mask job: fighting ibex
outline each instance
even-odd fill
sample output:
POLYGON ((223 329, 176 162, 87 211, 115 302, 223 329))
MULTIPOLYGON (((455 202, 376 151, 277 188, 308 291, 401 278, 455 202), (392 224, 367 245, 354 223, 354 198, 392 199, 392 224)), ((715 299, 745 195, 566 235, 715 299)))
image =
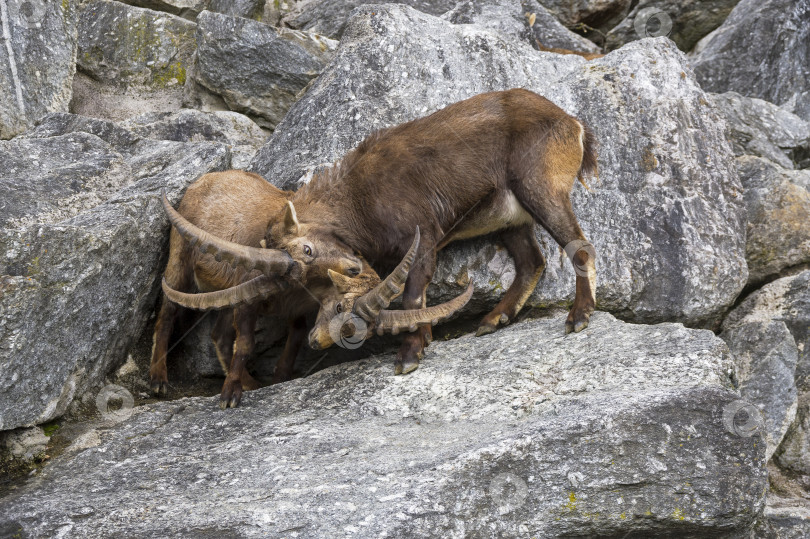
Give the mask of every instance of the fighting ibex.
MULTIPOLYGON (((545 265, 534 231, 535 222, 541 224, 561 246, 568 246, 577 272, 575 299, 566 322, 566 332, 585 329, 595 306, 595 275, 594 252, 584 237, 572 209, 569 195, 575 180, 597 171, 594 135, 583 124, 546 99, 525 89, 482 94, 453 104, 426 117, 373 133, 333 167, 317 175, 292 196, 293 218, 272 224, 267 240, 280 245, 296 238, 311 238, 360 253, 373 264, 391 265, 407 251, 413 230, 418 226, 423 236, 404 290, 403 303, 406 309, 421 308, 436 265, 436 253, 452 241, 479 236, 497 231, 514 261, 517 275, 501 301, 481 322, 477 335, 489 333, 513 320, 534 289, 545 265)), ((419 331, 406 335, 396 361, 395 373, 407 373, 417 368, 424 348, 432 338, 430 325, 420 325, 419 331)), ((363 317, 363 304, 355 304, 355 312, 363 317)), ((318 348, 318 335, 311 335, 310 344, 318 348)))
MULTIPOLYGON (((172 224, 169 259, 163 281, 164 298, 156 324, 150 372, 151 388, 155 395, 166 396, 168 382, 166 359, 169 337, 179 306, 200 310, 222 309, 214 325, 212 335, 218 358, 227 376, 219 400, 222 409, 239 405, 243 389, 255 389, 259 384, 246 372, 245 363, 253 348, 255 323, 259 313, 269 313, 285 317, 290 322, 287 342, 274 374, 274 382, 287 380, 291 376, 295 358, 306 335, 305 315, 322 310, 313 332, 329 333, 329 325, 335 314, 351 311, 356 302, 369 306, 364 322, 372 329, 397 331, 415 323, 436 320, 448 316, 465 304, 472 291, 445 304, 416 312, 385 310, 391 300, 401 292, 419 242, 418 233, 408 253, 387 279, 382 282, 373 270, 343 244, 311 238, 292 238, 268 250, 264 238, 268 228, 275 220, 294 221, 293 209, 287 204, 293 193, 279 190, 257 175, 241 171, 205 174, 188 188, 176 212, 164 197, 164 206, 172 224), (195 288, 200 293, 188 293, 195 288)), ((347 329, 338 327, 338 337, 347 329)))

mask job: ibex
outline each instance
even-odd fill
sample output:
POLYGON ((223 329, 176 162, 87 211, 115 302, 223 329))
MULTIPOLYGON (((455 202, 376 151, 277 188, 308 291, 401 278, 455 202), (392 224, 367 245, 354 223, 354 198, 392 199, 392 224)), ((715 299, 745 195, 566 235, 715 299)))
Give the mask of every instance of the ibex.
POLYGON ((164 297, 155 327, 153 351, 150 370, 151 388, 155 395, 166 396, 168 389, 166 359, 169 337, 179 306, 199 310, 222 309, 211 333, 218 358, 227 376, 219 400, 222 408, 239 406, 243 389, 255 389, 259 384, 246 372, 245 363, 254 346, 254 329, 259 313, 269 313, 287 317, 289 328, 287 342, 275 370, 273 382, 290 379, 296 356, 306 335, 306 315, 321 310, 313 333, 328 333, 333 313, 351 312, 355 302, 367 305, 365 321, 371 329, 396 331, 413 323, 437 320, 450 315, 467 301, 471 292, 444 304, 416 312, 391 312, 384 309, 402 290, 419 241, 418 236, 397 268, 382 283, 374 271, 343 244, 311 238, 292 238, 276 246, 284 249, 266 249, 265 238, 268 227, 276 220, 289 220, 293 218, 288 202, 293 193, 275 188, 260 176, 242 171, 205 174, 187 189, 177 212, 163 197, 164 206, 172 225, 169 259, 163 281, 164 297), (195 288, 201 293, 188 293, 195 288))
MULTIPOLYGON (((436 267, 436 253, 450 242, 500 231, 500 238, 514 260, 517 275, 502 299, 481 322, 476 335, 489 333, 513 320, 537 284, 545 265, 534 231, 535 222, 541 224, 561 246, 567 246, 577 273, 575 298, 565 324, 566 333, 586 328, 595 306, 595 254, 582 233, 572 209, 569 195, 575 180, 597 171, 595 137, 587 127, 546 99, 523 88, 482 94, 448 106, 426 117, 375 132, 334 166, 318 174, 291 197, 292 218, 272 224, 266 240, 280 245, 296 239, 313 239, 362 254, 373 265, 392 265, 407 251, 412 231, 418 226, 423 238, 405 286, 402 305, 409 310, 424 306, 426 289, 436 267)), ((418 332, 407 334, 396 359, 395 374, 407 373, 417 368, 425 347, 433 340, 430 325, 420 325, 418 332)), ((310 334, 310 346, 319 347, 318 335, 310 334)), ((360 302, 353 309, 361 317, 366 315, 360 302)))

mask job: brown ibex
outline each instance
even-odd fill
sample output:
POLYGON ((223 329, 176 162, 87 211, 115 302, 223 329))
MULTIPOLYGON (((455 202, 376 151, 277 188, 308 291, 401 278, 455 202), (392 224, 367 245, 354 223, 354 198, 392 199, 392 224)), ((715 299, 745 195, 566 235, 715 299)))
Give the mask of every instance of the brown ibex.
MULTIPOLYGON (((314 332, 328 331, 332 316, 352 309, 356 301, 374 306, 365 321, 372 328, 397 330, 412 325, 414 315, 421 322, 444 318, 465 304, 470 295, 415 313, 405 311, 393 313, 383 310, 402 290, 419 241, 417 236, 407 256, 383 283, 374 271, 343 244, 311 238, 292 238, 276 246, 284 249, 267 249, 264 238, 268 228, 275 220, 295 220, 288 202, 293 193, 279 190, 258 175, 236 170, 204 175, 188 188, 176 212, 164 197, 164 206, 172 224, 169 259, 163 281, 164 297, 155 327, 150 374, 152 392, 165 397, 168 389, 166 358, 170 333, 179 306, 200 310, 221 309, 211 334, 218 358, 227 376, 219 399, 222 409, 239 405, 243 389, 255 389, 259 384, 246 372, 245 363, 254 346, 254 330, 258 314, 269 313, 287 317, 289 328, 287 342, 274 372, 274 383, 290 379, 295 359, 306 335, 305 315, 321 310, 314 332), (188 293, 195 288, 201 293, 188 293)), ((338 328, 339 335, 346 332, 346 328, 338 328)))
MULTIPOLYGON (((423 234, 418 253, 407 279, 402 302, 407 310, 424 306, 426 290, 436 266, 436 253, 452 241, 500 231, 500 238, 515 261, 516 277, 502 299, 480 324, 477 335, 488 333, 513 320, 537 284, 545 265, 534 231, 535 222, 541 224, 561 246, 567 246, 577 273, 575 299, 565 324, 566 333, 586 328, 595 306, 595 254, 582 233, 571 206, 570 192, 577 177, 584 185, 584 176, 596 172, 597 162, 594 136, 586 126, 546 99, 523 88, 482 94, 448 106, 426 117, 373 133, 336 165, 319 174, 293 195, 294 219, 272 224, 267 240, 280 245, 296 238, 318 238, 321 242, 347 246, 345 251, 361 253, 373 265, 391 265, 407 251, 413 229, 418 226, 423 234)), ((425 347, 432 339, 431 326, 421 325, 418 332, 407 334, 397 357, 395 373, 407 373, 417 368, 425 347)), ((354 311, 362 317, 364 305, 358 301, 354 311)), ((311 335, 311 346, 318 347, 318 335, 311 335)))

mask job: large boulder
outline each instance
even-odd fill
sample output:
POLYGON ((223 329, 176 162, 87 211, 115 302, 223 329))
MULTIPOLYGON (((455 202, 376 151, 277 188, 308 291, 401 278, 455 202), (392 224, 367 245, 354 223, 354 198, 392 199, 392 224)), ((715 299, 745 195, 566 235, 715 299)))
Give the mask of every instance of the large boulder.
POLYGON ((595 28, 605 32, 621 21, 631 8, 632 0, 538 0, 563 24, 569 28, 579 28, 583 30, 595 28))
POLYGON ((727 124, 727 136, 732 144, 735 155, 753 155, 765 158, 785 168, 810 168, 810 123, 787 111, 767 101, 761 99, 742 96, 734 91, 721 94, 712 94, 713 101, 720 110, 727 124))
POLYGON ((699 81, 705 89, 715 92, 735 91, 743 95, 761 98, 781 106, 810 122, 810 90, 807 84, 807 74, 810 69, 810 0, 741 0, 723 24, 699 44, 693 64, 699 81))
POLYGON ((241 408, 222 413, 211 398, 194 398, 133 409, 131 418, 111 429, 97 431, 89 448, 47 466, 37 479, 0 502, 0 530, 27 536, 51 536, 58 530, 71 536, 181 537, 207 535, 242 537, 289 536, 326 537, 341 533, 356 537, 583 536, 739 536, 762 512, 767 484, 762 437, 741 410, 739 396, 729 389, 730 358, 725 344, 708 331, 686 329, 677 323, 638 327, 597 312, 590 331, 565 337, 559 331, 565 315, 517 324, 490 336, 433 343, 421 368, 406 378, 391 375, 392 355, 339 365, 303 379, 247 393, 241 408))
POLYGON ((629 42, 645 37, 667 36, 674 41, 683 52, 691 51, 698 41, 720 26, 740 0, 639 0, 632 8, 624 19, 606 34, 605 47, 609 50, 614 50, 629 42))
POLYGON ((340 39, 343 33, 345 25, 354 9, 360 6, 380 4, 397 3, 408 5, 423 12, 438 16, 455 7, 459 0, 343 0, 339 2, 332 0, 297 0, 282 18, 283 24, 292 28, 313 32, 336 39, 340 39))
POLYGON ((558 48, 583 52, 595 53, 600 50, 594 43, 568 30, 536 0, 524 0, 518 6, 513 0, 490 0, 486 2, 466 1, 457 3, 455 8, 442 15, 442 18, 454 24, 473 24, 496 31, 517 41, 525 41, 537 49, 538 44, 551 48, 558 48))
MULTIPOLYGON (((694 325, 710 322, 731 305, 747 281, 745 258, 745 208, 732 153, 724 134, 725 124, 692 75, 681 52, 666 38, 637 41, 603 58, 587 62, 579 56, 544 53, 472 25, 454 25, 404 6, 387 5, 360 9, 349 24, 334 59, 301 100, 294 105, 252 163, 251 168, 282 188, 296 189, 317 169, 334 162, 376 129, 421 117, 449 104, 485 91, 522 87, 537 91, 592 127, 599 142, 599 180, 592 180, 590 193, 577 183, 572 194, 574 208, 585 233, 596 247, 598 279, 597 302, 600 307, 637 321, 680 320, 694 325)), ((486 239, 458 244, 443 252, 428 295, 434 300, 445 300, 462 292, 468 276, 475 282, 476 293, 466 312, 480 312, 494 305, 515 276, 513 265, 505 251, 486 239)), ((543 230, 537 232, 548 265, 528 304, 535 306, 561 305, 573 299, 575 275, 565 254, 543 230)))
POLYGON ((810 262, 810 170, 797 170, 785 169, 765 159, 752 156, 742 156, 737 159, 740 180, 743 185, 748 217, 746 255, 749 271, 749 282, 753 284, 759 283, 769 277, 777 276, 785 269, 810 262))
MULTIPOLYGON (((810 270, 806 270, 798 274, 773 281, 750 295, 730 313, 723 325, 725 332, 752 323, 768 323, 775 321, 784 323, 795 341, 798 352, 795 374, 795 384, 798 391, 798 407, 795 420, 788 430, 774 456, 777 463, 783 468, 799 473, 810 475, 810 412, 810 270)), ((780 372, 773 372, 774 377, 781 377, 780 372)), ((780 391, 785 391, 784 386, 780 391)))
POLYGON ((149 111, 171 111, 180 108, 188 69, 191 65, 195 47, 195 24, 178 16, 131 6, 108 0, 94 0, 82 8, 79 26, 79 48, 77 60, 78 68, 71 111, 79 114, 100 118, 119 120, 149 111))
POLYGON ((767 445, 766 460, 769 460, 782 441, 786 432, 796 418, 797 404, 797 390, 794 379, 798 354, 798 350, 793 337, 784 322, 774 320, 746 322, 728 329, 721 334, 721 338, 728 344, 736 365, 736 379, 741 396, 757 408, 764 421, 764 435, 767 445))
POLYGON ((267 134, 254 122, 246 116, 232 111, 221 111, 209 113, 191 109, 182 109, 174 113, 146 113, 118 124, 132 131, 136 136, 161 140, 171 140, 181 142, 216 141, 228 145, 231 152, 231 166, 236 169, 244 169, 267 138, 267 134))
POLYGON ((0 430, 42 423, 62 414, 75 397, 103 383, 108 372, 126 359, 127 351, 141 335, 154 307, 165 262, 168 226, 159 197, 163 188, 175 203, 186 186, 203 173, 229 166, 228 148, 213 142, 190 143, 144 140, 105 122, 63 114, 50 117, 29 137, 0 143, 0 155, 4 164, 0 178, 0 348, 0 430))
POLYGON ((254 21, 205 11, 198 17, 197 46, 197 65, 194 73, 195 81, 211 93, 221 96, 230 109, 249 114, 266 127, 274 127, 283 117, 300 92, 317 76, 330 60, 337 45, 335 41, 312 34, 283 28, 276 28, 254 21))
POLYGON ((2 20, 0 34, 3 44, 0 48, 0 139, 9 139, 24 132, 31 127, 44 115, 51 112, 67 112, 71 97, 76 58, 76 11, 74 2, 55 2, 43 0, 29 0, 25 2, 20 1, 2 2, 0 9, 2 20))
MULTIPOLYGON (((207 9, 212 0, 119 0, 124 3, 139 7, 148 8, 153 10, 166 12, 186 18, 193 21, 201 11, 207 9)), ((240 4, 244 2, 232 2, 235 4, 240 4)))

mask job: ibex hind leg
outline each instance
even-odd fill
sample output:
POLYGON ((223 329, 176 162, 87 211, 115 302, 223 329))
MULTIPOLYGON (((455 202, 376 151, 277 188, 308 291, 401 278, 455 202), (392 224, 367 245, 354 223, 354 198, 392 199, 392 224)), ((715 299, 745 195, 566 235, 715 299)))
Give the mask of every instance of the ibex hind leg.
POLYGON ((575 300, 566 320, 565 333, 579 332, 588 326, 591 315, 595 308, 596 272, 594 259, 595 251, 582 232, 571 207, 570 199, 567 194, 549 199, 542 198, 538 199, 528 196, 520 200, 564 250, 571 261, 576 274, 575 300))
MULTIPOLYGON (((226 310, 219 313, 211 333, 211 338, 214 344, 218 360, 223 370, 223 373, 227 376, 233 356, 236 333, 233 323, 234 310, 226 310)), ((260 385, 246 370, 241 379, 243 388, 247 390, 258 389, 260 385)))
POLYGON ((505 325, 513 321, 535 288, 540 277, 545 267, 545 262, 534 232, 534 225, 524 225, 517 228, 508 229, 500 234, 500 238, 513 259, 515 266, 515 278, 502 299, 491 312, 484 317, 477 330, 476 336, 481 336, 494 332, 501 325, 505 325))
MULTIPOLYGON (((167 357, 169 341, 176 318, 182 308, 171 302, 161 294, 161 307, 154 327, 152 355, 150 363, 150 388, 153 395, 160 397, 167 397, 168 391, 167 357)), ((170 242, 170 256, 164 276, 169 285, 176 290, 189 291, 192 281, 192 269, 187 262, 189 258, 186 244, 174 230, 172 230, 170 242)))

